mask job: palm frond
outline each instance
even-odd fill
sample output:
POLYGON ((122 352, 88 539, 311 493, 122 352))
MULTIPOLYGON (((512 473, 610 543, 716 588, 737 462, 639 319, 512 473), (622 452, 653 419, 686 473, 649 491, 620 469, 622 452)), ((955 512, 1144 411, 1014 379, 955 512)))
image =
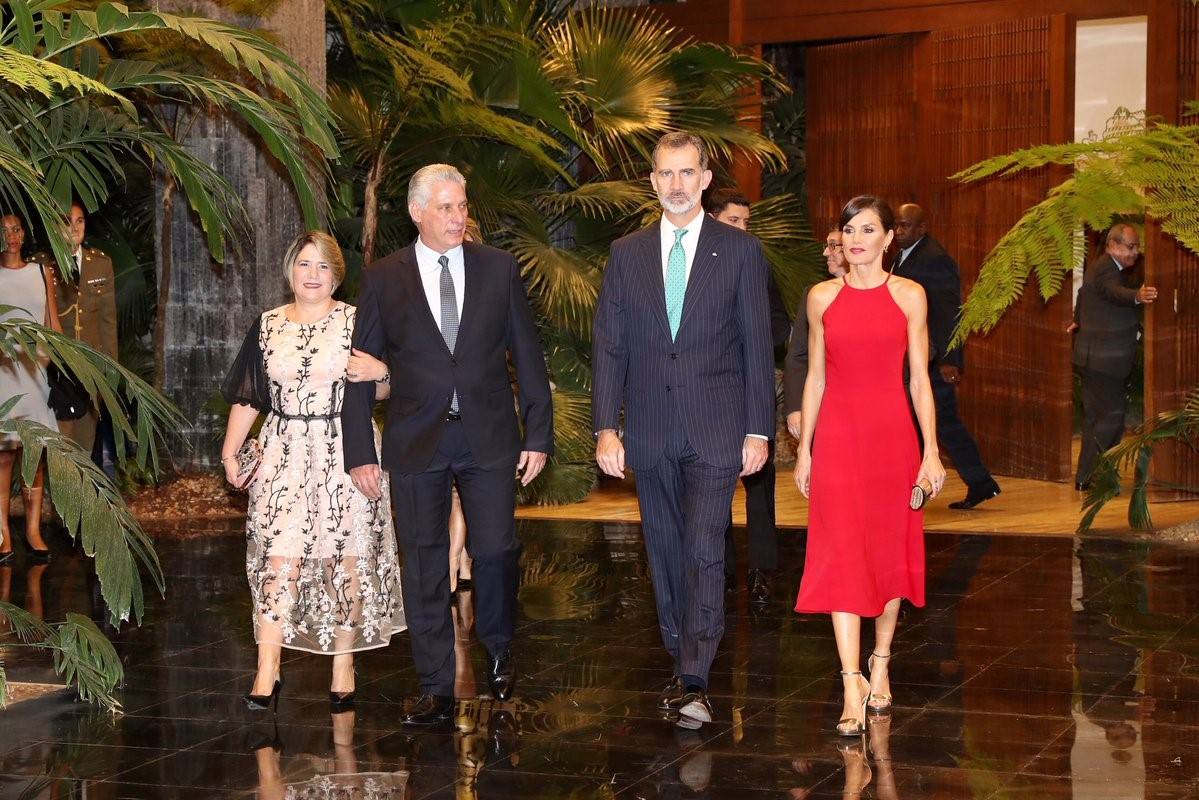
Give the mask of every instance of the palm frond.
POLYGON ((634 180, 592 181, 566 191, 545 190, 537 195, 536 202, 539 208, 552 215, 562 215, 574 212, 593 218, 600 218, 618 214, 630 214, 638 212, 656 200, 646 180, 634 180))
POLYGON ((1194 448, 1199 445, 1199 386, 1189 392, 1180 408, 1158 414, 1115 447, 1100 456, 1091 478, 1091 486, 1083 505, 1083 515, 1078 528, 1080 534, 1090 530, 1099 511, 1120 493, 1120 473, 1133 468, 1134 483, 1129 505, 1129 524, 1133 529, 1147 530, 1152 528, 1152 521, 1148 506, 1149 464, 1155 446, 1163 442, 1178 442, 1187 447, 1194 448))
POLYGON ((522 266, 522 273, 528 282, 530 296, 538 310, 553 324, 582 335, 589 334, 599 290, 601 274, 594 260, 578 248, 572 250, 556 246, 526 230, 513 232, 508 247, 522 266))
POLYGON ((1034 277, 1041 295, 1047 299, 1060 291, 1068 275, 1081 260, 1079 231, 1084 228, 1103 229, 1119 219, 1153 216, 1161 222, 1162 230, 1199 254, 1199 204, 1194 203, 1194 187, 1199 181, 1199 125, 1178 126, 1159 123, 1150 127, 1115 126, 1113 134, 1099 141, 1035 147, 991 158, 955 175, 961 181, 1002 180, 1008 175, 1053 164, 1073 166, 1073 176, 1051 189, 1046 199, 1029 209, 986 257, 978 279, 965 304, 953 342, 960 345, 970 334, 988 332, 1020 296, 1030 277, 1034 277))
POLYGON ((55 670, 68 684, 73 686, 81 699, 86 702, 96 702, 109 711, 119 710, 120 705, 113 696, 113 691, 122 681, 124 676, 123 665, 113 646, 91 619, 70 611, 63 622, 55 626, 57 636, 53 649, 55 670))
MULTIPOLYGON (((124 461, 127 441, 137 442, 136 464, 144 470, 149 465, 155 473, 160 470, 157 438, 167 431, 176 431, 187 425, 187 421, 177 407, 130 371, 85 344, 25 319, 11 318, 0 321, 0 352, 14 359, 26 352, 44 352, 55 365, 78 380, 91 398, 106 410, 112 421, 118 458, 124 461)), ((0 312, 14 308, 0 304, 0 312)))
POLYGON ((143 574, 150 578, 161 594, 165 587, 160 564, 151 542, 125 504, 116 486, 91 460, 90 455, 67 437, 38 423, 15 419, 0 418, 0 432, 17 434, 23 447, 21 476, 26 485, 31 485, 44 455, 49 491, 54 505, 70 535, 80 540, 84 553, 94 559, 103 597, 113 625, 131 619, 139 624, 145 609, 141 578, 143 574))

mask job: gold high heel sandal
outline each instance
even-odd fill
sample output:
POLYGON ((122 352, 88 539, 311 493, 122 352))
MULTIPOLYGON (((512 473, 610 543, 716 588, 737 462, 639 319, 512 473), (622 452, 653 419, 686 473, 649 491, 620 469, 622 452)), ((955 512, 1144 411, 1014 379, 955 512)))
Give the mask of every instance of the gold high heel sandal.
MULTIPOLYGON (((890 711, 892 707, 893 701, 892 695, 888 694, 883 694, 869 693, 867 706, 868 710, 874 713, 886 713, 890 711)), ((868 660, 868 670, 873 674, 873 664, 875 659, 884 660, 889 660, 892 654, 882 655, 872 652, 868 660)))
POLYGON ((869 695, 869 684, 859 671, 840 671, 841 676, 859 676, 860 680, 866 684, 862 699, 861 720, 850 717, 842 718, 835 727, 837 734, 848 737, 860 736, 867 731, 866 718, 866 708, 869 695))

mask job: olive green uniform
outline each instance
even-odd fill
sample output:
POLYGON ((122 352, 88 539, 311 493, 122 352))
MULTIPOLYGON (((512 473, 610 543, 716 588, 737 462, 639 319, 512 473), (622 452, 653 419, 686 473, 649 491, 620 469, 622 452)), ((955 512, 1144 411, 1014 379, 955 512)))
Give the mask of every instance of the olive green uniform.
MULTIPOLYGON (((60 321, 65 334, 85 343, 115 360, 118 353, 118 329, 114 271, 111 259, 99 249, 84 247, 74 280, 64 275, 62 270, 56 270, 58 277, 56 294, 60 321)), ((90 453, 96 440, 97 412, 93 409, 76 421, 59 421, 60 429, 90 453)))

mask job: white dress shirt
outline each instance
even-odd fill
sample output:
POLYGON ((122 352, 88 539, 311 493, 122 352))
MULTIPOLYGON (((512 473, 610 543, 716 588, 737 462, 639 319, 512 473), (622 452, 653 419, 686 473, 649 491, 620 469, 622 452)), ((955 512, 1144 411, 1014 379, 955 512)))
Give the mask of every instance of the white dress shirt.
POLYGON ((914 250, 925 237, 923 236, 907 248, 900 249, 900 259, 895 268, 900 268, 905 264, 908 257, 912 250, 914 250))
MULTIPOLYGON (((440 282, 442 268, 438 259, 443 255, 430 248, 418 237, 414 247, 420 278, 432 316, 440 329, 441 323, 441 301, 440 282)), ((453 281, 458 316, 461 323, 464 298, 465 274, 463 249, 461 245, 444 253, 449 259, 449 270, 453 281)))
MULTIPOLYGON (((697 247, 700 230, 704 220, 707 215, 701 211, 684 228, 687 232, 682 238, 681 244, 684 252, 685 272, 685 285, 689 278, 697 247)), ((665 284, 670 251, 674 247, 675 237, 675 231, 679 229, 663 215, 660 222, 660 235, 662 258, 662 272, 664 285, 665 284)))

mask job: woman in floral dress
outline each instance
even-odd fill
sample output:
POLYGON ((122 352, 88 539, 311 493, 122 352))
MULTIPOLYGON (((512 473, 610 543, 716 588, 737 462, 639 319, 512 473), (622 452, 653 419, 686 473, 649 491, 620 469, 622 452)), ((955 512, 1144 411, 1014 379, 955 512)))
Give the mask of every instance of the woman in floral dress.
MULTIPOLYGON (((331 297, 345 274, 344 260, 333 237, 312 231, 295 239, 284 260, 284 272, 293 289, 294 302, 263 313, 250 330, 222 389, 231 409, 222 454, 227 479, 236 486, 245 483, 249 491, 246 568, 253 600, 253 619, 258 651, 257 675, 245 703, 257 711, 276 704, 283 683, 280 671, 281 647, 333 655, 330 701, 335 710, 349 706, 354 696, 353 652, 387 646, 393 633, 405 629, 399 570, 388 491, 372 501, 355 489, 343 465, 340 416, 356 309, 331 297), (267 415, 257 439, 263 453, 257 470, 247 478, 238 474, 237 454, 260 412, 267 415)), ((386 397, 389 387, 387 379, 377 384, 377 396, 386 397)))

